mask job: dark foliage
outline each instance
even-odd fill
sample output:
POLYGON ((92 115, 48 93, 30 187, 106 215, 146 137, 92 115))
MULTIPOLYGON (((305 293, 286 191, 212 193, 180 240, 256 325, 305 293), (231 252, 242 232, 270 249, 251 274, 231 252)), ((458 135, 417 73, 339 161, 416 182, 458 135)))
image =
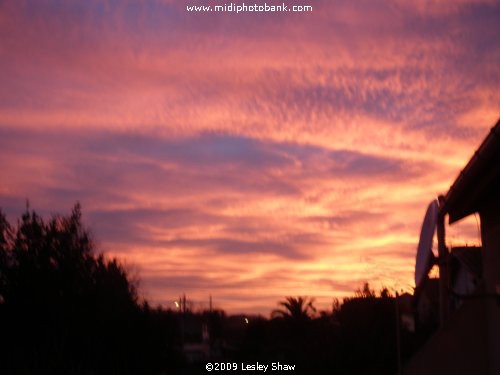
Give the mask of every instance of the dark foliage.
POLYGON ((152 310, 145 304, 139 304, 135 285, 130 281, 124 268, 114 259, 108 260, 101 254, 97 254, 88 233, 82 226, 80 206, 76 205, 69 217, 55 216, 46 222, 34 212, 26 211, 16 226, 10 225, 0 211, 0 361, 2 374, 136 374, 159 373, 167 364, 175 367, 174 339, 178 336, 175 331, 176 323, 173 314, 152 310))
MULTIPOLYGON (((274 313, 275 319, 253 319, 248 326, 242 326, 245 332, 238 341, 232 343, 232 347, 238 348, 238 352, 226 353, 225 359, 233 359, 240 363, 268 363, 277 362, 297 365, 294 373, 307 374, 397 374, 398 359, 396 343, 396 317, 395 298, 384 288, 379 296, 365 284, 362 288, 357 290, 352 298, 347 298, 341 303, 335 299, 333 303, 331 312, 323 312, 313 315, 314 308, 311 303, 309 308, 304 307, 313 301, 306 298, 297 298, 289 297, 281 304, 285 309, 278 313, 274 313)), ((401 327, 401 342, 402 362, 414 351, 414 335, 401 327)))
MULTIPOLYGON (((260 317, 228 316, 220 309, 197 313, 187 310, 174 312, 150 307, 147 302, 140 302, 135 285, 119 262, 97 253, 89 234, 82 225, 80 208, 77 204, 69 217, 54 216, 46 222, 34 212, 27 210, 16 225, 11 225, 0 210, 0 374, 203 374, 207 362, 271 363, 296 365, 295 374, 396 374, 397 368, 395 298, 384 288, 379 296, 366 284, 342 303, 333 299, 332 311, 317 313, 312 300, 306 297, 289 297, 278 303, 280 309, 273 311, 271 320, 260 317), (196 359, 185 348, 202 345, 209 348, 208 353, 196 359)), ((407 358, 416 347, 414 334, 402 330, 402 358, 407 358)))

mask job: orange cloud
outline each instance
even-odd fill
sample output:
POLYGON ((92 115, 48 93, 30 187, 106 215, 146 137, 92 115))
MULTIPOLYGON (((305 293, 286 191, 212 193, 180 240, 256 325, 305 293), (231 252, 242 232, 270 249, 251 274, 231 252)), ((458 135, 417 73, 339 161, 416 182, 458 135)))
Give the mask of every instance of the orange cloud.
MULTIPOLYGON (((187 14, 181 2, 163 1, 115 4, 93 1, 68 3, 4 2, 0 8, 0 164, 4 177, 0 183, 0 205, 10 216, 20 212, 27 197, 43 214, 66 210, 77 200, 82 201, 86 217, 103 249, 139 267, 143 292, 157 303, 170 303, 183 291, 196 300, 205 301, 211 292, 226 310, 268 312, 281 296, 293 294, 316 295, 321 306, 327 308, 334 296, 345 296, 366 280, 378 287, 412 288, 414 251, 423 210, 432 198, 446 190, 498 116, 499 4, 488 1, 433 2, 388 0, 379 2, 316 1, 313 14, 275 15, 187 14)), ((462 229, 468 238, 475 236, 472 223, 462 229)))

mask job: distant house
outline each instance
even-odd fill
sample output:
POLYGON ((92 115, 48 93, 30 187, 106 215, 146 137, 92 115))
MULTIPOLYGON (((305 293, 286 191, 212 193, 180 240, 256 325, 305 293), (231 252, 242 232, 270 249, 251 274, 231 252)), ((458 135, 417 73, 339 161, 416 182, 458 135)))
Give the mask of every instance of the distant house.
MULTIPOLYGON (((496 375, 500 374, 500 121, 498 121, 477 151, 453 184, 445 197, 441 199, 439 210, 440 220, 448 217, 450 225, 472 214, 478 213, 481 220, 481 247, 445 249, 438 261, 442 269, 439 291, 440 327, 421 349, 406 365, 403 370, 404 375, 423 374, 429 375, 436 374, 477 374, 496 375)), ((427 301, 423 300, 419 301, 421 312, 432 311, 433 296, 427 301)), ((436 286, 426 291, 420 291, 420 296, 416 295, 416 299, 427 298, 435 293, 436 286)), ((443 234, 441 245, 445 243, 443 234)))
POLYGON ((450 291, 451 304, 450 309, 455 310, 461 306, 465 297, 471 295, 481 287, 482 279, 482 262, 481 247, 459 247, 451 249, 449 262, 450 274, 450 283, 453 287, 450 291))

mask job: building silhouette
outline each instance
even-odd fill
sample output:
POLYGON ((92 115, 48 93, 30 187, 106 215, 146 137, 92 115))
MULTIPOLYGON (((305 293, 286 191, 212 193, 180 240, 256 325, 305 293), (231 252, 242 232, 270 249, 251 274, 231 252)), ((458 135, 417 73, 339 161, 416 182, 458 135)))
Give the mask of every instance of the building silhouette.
POLYGON ((424 345, 406 364, 403 370, 404 375, 425 374, 478 374, 495 375, 500 374, 500 119, 455 181, 445 196, 439 199, 438 237, 439 255, 437 263, 441 269, 437 287, 435 279, 426 279, 416 290, 415 295, 418 325, 424 326, 426 322, 422 314, 427 311, 432 317, 432 307, 429 302, 437 289, 439 290, 438 307, 439 313, 434 315, 439 327, 424 345), (447 248, 444 226, 445 218, 451 225, 472 214, 479 214, 482 247, 447 248))

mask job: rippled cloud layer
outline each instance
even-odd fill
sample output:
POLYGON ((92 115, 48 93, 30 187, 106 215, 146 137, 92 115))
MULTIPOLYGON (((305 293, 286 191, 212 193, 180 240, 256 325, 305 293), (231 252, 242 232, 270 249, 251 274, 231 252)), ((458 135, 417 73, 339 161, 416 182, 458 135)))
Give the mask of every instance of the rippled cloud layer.
MULTIPOLYGON (((119 257, 140 273, 142 292, 155 303, 169 304, 183 291, 194 301, 207 301, 210 293, 219 306, 230 311, 268 312, 283 295, 315 295, 321 307, 328 307, 333 296, 344 297, 366 280, 374 285, 409 290, 413 284, 414 256, 421 218, 430 199, 445 191, 499 116, 500 4, 496 1, 312 1, 313 13, 273 14, 187 13, 184 1, 89 1, 5 1, 0 4, 0 204, 12 219, 23 210, 26 198, 41 213, 66 212, 78 200, 100 248, 119 257)), ((474 226, 464 226, 464 232, 475 238, 474 226)))

